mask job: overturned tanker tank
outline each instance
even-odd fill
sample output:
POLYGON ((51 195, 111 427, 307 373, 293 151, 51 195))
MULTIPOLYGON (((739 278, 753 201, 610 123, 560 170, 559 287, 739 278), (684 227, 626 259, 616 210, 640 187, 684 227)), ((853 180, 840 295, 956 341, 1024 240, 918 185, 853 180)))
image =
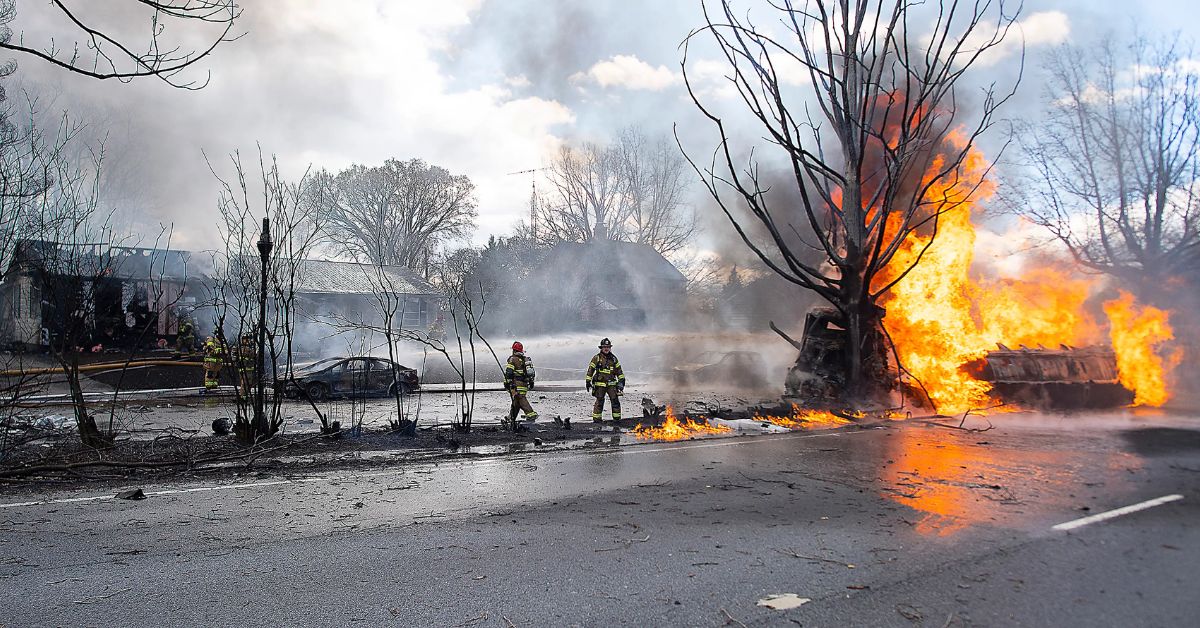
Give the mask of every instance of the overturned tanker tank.
MULTIPOLYGON (((1111 349, 1100 347, 1073 348, 1062 344, 1058 349, 1021 347, 1015 350, 999 344, 998 349, 989 352, 982 358, 963 365, 961 369, 977 379, 991 383, 991 396, 999 401, 1030 408, 1059 409, 1116 407, 1133 403, 1133 393, 1119 383, 1115 353, 1111 349)), ((798 343, 772 324, 772 329, 799 350, 798 357, 788 373, 785 384, 785 398, 803 403, 833 399, 845 383, 844 367, 846 335, 845 328, 837 309, 821 307, 807 313, 802 339, 798 343)), ((894 363, 891 368, 875 369, 890 389, 903 389, 909 399, 922 400, 926 397, 918 387, 897 378, 894 363)))
POLYGON ((1127 405, 1133 402, 1134 394, 1119 383, 1115 352, 1110 349, 1099 347, 1076 348, 1062 345, 1056 350, 1043 347, 1011 349, 1001 344, 982 359, 966 364, 963 368, 978 379, 992 383, 992 395, 1006 402, 1032 407, 1060 409, 1079 408, 1097 408, 1127 405))

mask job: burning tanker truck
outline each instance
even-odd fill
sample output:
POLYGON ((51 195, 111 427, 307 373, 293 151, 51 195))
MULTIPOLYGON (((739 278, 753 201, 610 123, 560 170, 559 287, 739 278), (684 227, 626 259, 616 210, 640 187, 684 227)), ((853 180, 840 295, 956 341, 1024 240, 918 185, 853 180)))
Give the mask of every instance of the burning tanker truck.
MULTIPOLYGON (((1101 347, 1077 348, 1061 345, 1057 349, 1020 347, 1014 350, 999 343, 996 349, 960 367, 967 374, 991 385, 991 395, 997 402, 1044 409, 1101 408, 1127 405, 1133 402, 1134 394, 1119 382, 1116 354, 1110 349, 1101 347)), ((817 307, 807 312, 801 341, 797 342, 772 324, 771 328, 800 351, 789 371, 785 383, 785 399, 803 405, 826 403, 836 399, 846 383, 845 367, 846 333, 842 315, 832 307, 817 307)), ((867 364, 868 373, 884 382, 890 389, 903 391, 906 397, 923 406, 933 405, 919 386, 899 377, 896 364, 867 364)), ((868 334, 868 342, 884 345, 885 333, 880 329, 876 334, 868 334)), ((885 350, 864 352, 869 355, 889 355, 885 350)))

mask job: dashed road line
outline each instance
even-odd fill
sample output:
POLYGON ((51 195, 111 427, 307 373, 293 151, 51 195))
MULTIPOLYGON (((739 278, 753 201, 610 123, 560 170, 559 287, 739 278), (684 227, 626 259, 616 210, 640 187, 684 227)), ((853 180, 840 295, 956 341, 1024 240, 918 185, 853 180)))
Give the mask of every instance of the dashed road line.
POLYGON ((1071 521, 1058 524, 1051 528, 1057 531, 1067 531, 1091 524, 1100 522, 1183 499, 1182 495, 1172 494, 1100 513, 1071 521))

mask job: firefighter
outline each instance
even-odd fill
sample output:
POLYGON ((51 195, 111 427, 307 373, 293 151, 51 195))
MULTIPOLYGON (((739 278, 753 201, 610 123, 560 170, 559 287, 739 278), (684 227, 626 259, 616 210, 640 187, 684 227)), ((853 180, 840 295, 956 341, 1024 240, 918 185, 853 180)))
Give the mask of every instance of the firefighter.
POLYGON ((625 379, 622 368, 618 359, 611 351, 612 343, 608 338, 603 338, 599 345, 600 352, 592 358, 587 371, 585 381, 585 387, 595 398, 592 415, 592 421, 601 423, 604 406, 604 402, 606 395, 611 403, 611 415, 614 422, 618 421, 622 418, 620 401, 619 397, 623 392, 625 385, 625 379))
POLYGON ((538 418, 538 413, 534 411, 527 397, 527 392, 535 386, 535 370, 531 359, 524 354, 522 342, 513 342, 512 349, 512 354, 507 361, 504 373, 504 383, 511 397, 512 401, 508 417, 510 425, 516 427, 516 419, 519 411, 523 411, 525 420, 531 422, 538 418))
POLYGON ((257 354, 254 335, 249 333, 245 333, 240 336, 237 359, 241 388, 240 395, 249 398, 252 393, 254 383, 257 354))
POLYGON ((183 319, 180 323, 176 340, 176 352, 181 355, 192 353, 195 347, 195 338, 194 327, 191 321, 187 319, 183 319))
POLYGON ((204 344, 204 387, 206 391, 215 391, 219 386, 220 372, 223 364, 224 354, 224 348, 218 339, 208 336, 204 344))

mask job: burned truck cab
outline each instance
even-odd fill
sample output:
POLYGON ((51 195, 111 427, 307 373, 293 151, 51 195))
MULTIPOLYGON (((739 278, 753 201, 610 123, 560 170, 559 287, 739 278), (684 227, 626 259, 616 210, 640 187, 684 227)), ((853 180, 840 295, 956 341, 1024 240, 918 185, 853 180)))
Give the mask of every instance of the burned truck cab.
POLYGON ((785 396, 789 398, 806 399, 830 399, 836 397, 845 385, 845 331, 842 316, 834 307, 818 307, 809 311, 806 316, 801 343, 797 343, 785 336, 800 352, 793 366, 789 369, 785 383, 785 396))
MULTIPOLYGON (((844 394, 848 378, 846 373, 848 333, 843 315, 834 307, 814 307, 806 315, 802 340, 797 343, 773 325, 773 329, 799 350, 797 360, 789 370, 785 383, 785 398, 802 402, 817 402, 837 400, 844 394)), ((888 347, 882 327, 877 325, 876 329, 865 335, 862 354, 864 358, 863 374, 867 381, 874 382, 881 390, 893 390, 898 383, 888 360, 888 347)), ((885 313, 880 307, 875 320, 881 321, 885 313)))

